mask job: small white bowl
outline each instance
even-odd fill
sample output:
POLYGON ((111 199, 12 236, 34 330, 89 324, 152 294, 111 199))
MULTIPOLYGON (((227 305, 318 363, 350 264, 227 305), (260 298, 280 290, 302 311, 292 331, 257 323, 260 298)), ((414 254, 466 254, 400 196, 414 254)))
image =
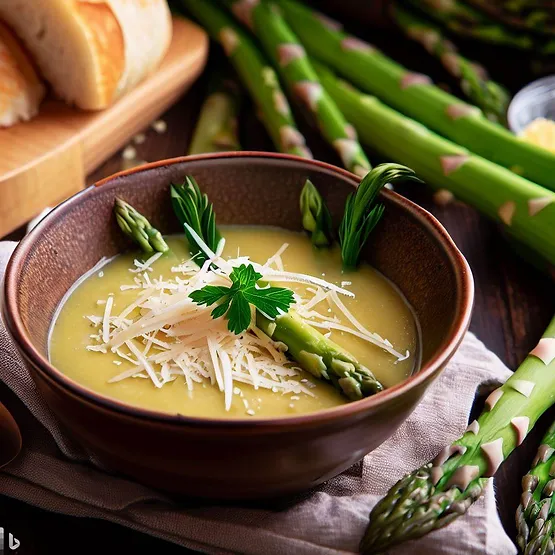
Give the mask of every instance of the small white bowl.
POLYGON ((537 118, 543 118, 550 119, 555 121, 555 75, 551 75, 537 80, 531 83, 518 92, 514 97, 511 102, 508 109, 508 120, 509 128, 517 135, 521 133, 527 125, 537 118))

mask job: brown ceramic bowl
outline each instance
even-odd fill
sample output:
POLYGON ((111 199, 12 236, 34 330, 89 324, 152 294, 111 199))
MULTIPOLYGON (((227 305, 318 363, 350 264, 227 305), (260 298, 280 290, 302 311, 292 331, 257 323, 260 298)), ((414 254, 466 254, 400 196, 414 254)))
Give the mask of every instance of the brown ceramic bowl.
POLYGON ((115 196, 122 196, 152 220, 155 226, 167 233, 179 231, 168 201, 168 184, 192 173, 212 201, 220 224, 265 224, 300 230, 298 196, 306 178, 312 179, 327 201, 337 224, 347 195, 358 182, 354 175, 327 164, 283 155, 260 153, 228 153, 177 159, 143 166, 108 178, 69 199, 45 218, 18 246, 8 266, 5 282, 4 319, 41 393, 68 433, 94 453, 106 466, 152 486, 181 494, 222 498, 257 498, 286 494, 310 488, 342 472, 388 438, 408 416, 455 351, 469 325, 473 300, 473 283, 469 266, 443 227, 428 212, 393 192, 384 191, 385 215, 365 250, 364 258, 399 286, 413 307, 422 328, 422 365, 420 371, 400 384, 370 398, 312 414, 260 420, 228 420, 186 417, 144 410, 98 394, 71 380, 47 362, 47 333, 57 305, 74 281, 104 256, 110 257, 130 246, 113 221, 112 209, 115 196))

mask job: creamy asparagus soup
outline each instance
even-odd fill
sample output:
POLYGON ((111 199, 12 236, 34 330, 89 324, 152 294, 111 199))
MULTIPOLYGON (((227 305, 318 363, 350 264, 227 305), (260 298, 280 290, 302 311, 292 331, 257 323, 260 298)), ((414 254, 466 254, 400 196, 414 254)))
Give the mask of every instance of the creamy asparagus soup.
POLYGON ((261 417, 300 414, 335 406, 350 401, 332 375, 331 364, 342 372, 355 358, 356 368, 367 368, 384 387, 390 387, 410 375, 418 365, 417 326, 411 310, 400 292, 377 271, 362 263, 355 271, 343 272, 339 248, 315 249, 307 235, 275 228, 224 226, 225 247, 217 265, 208 260, 200 267, 192 260, 184 236, 167 237, 169 252, 146 256, 139 253, 121 254, 90 273, 66 298, 51 331, 50 356, 53 364, 72 379, 96 392, 141 407, 186 415, 221 417, 261 417), (291 290, 294 294, 288 314, 293 321, 281 326, 281 317, 272 320, 248 310, 247 329, 238 334, 228 330, 232 318, 214 318, 212 306, 197 304, 189 295, 207 285, 215 287, 230 287, 230 269, 251 266, 262 276, 256 290, 265 291, 266 284, 291 290), (350 356, 325 356, 327 345, 320 346, 318 339, 334 342, 350 356), (332 379, 316 378, 322 372, 332 379))

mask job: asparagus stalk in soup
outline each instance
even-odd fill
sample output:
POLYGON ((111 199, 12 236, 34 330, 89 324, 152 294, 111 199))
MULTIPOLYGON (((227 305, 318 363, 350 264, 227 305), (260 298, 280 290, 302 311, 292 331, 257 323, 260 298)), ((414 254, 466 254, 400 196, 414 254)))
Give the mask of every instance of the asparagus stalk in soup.
MULTIPOLYGON (((365 264, 357 264, 361 243, 354 248, 351 237, 348 272, 343 254, 346 242, 317 249, 305 234, 277 228, 248 226, 216 228, 214 210, 192 179, 182 186, 172 186, 172 203, 187 236, 170 236, 160 241, 156 231, 142 215, 138 232, 126 219, 124 231, 140 245, 144 253, 124 253, 94 268, 67 294, 52 329, 49 352, 54 365, 78 382, 105 395, 141 407, 193 416, 258 417, 301 414, 335 406, 378 392, 406 378, 418 367, 418 328, 410 307, 398 289, 377 271, 365 264), (156 237, 156 241, 145 241, 144 237, 156 237)), ((382 173, 376 167, 380 187, 399 173, 382 173)), ((344 239, 350 224, 343 222, 339 237, 344 239)), ((356 210, 359 192, 348 201, 356 210)), ((116 211, 125 205, 118 201, 116 211)))

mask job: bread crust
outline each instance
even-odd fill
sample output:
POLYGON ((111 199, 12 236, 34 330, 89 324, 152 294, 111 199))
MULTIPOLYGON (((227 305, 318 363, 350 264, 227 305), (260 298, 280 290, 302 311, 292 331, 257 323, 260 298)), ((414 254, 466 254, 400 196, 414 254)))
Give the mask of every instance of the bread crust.
POLYGON ((40 80, 34 67, 27 54, 7 26, 0 22, 0 127, 10 126, 20 121, 26 121, 33 117, 37 112, 45 93, 45 88, 40 80))
POLYGON ((4 18, 22 39, 45 77, 52 85, 53 89, 62 99, 83 109, 96 110, 105 108, 132 88, 159 64, 167 49, 171 38, 171 19, 166 0, 31 0, 0 0, 0 18, 4 18))
POLYGON ((125 69, 125 48, 122 30, 109 5, 103 2, 94 2, 78 0, 74 0, 76 15, 92 50, 94 63, 96 67, 99 102, 101 108, 108 106, 115 100, 119 83, 125 69))

